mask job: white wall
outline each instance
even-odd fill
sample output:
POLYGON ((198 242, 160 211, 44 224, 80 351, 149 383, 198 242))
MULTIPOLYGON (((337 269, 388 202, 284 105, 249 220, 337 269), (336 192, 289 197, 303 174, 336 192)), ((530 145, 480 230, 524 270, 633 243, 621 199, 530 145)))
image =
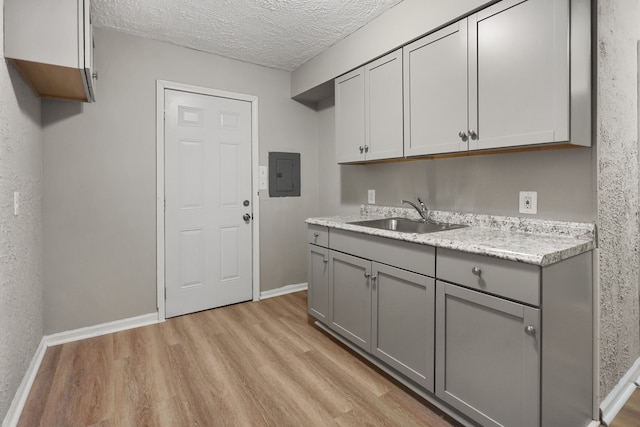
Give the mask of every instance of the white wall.
POLYGON ((261 287, 263 291, 291 284, 306 282, 306 247, 304 218, 314 215, 317 209, 316 166, 316 112, 290 99, 290 73, 257 66, 159 42, 103 29, 96 29, 96 62, 99 75, 96 104, 79 104, 55 101, 43 101, 44 152, 45 276, 45 333, 52 333, 153 312, 156 308, 156 196, 155 81, 160 79, 259 96, 259 126, 260 164, 267 165, 268 151, 294 151, 302 153, 302 198, 270 198, 261 194, 261 287))
MULTIPOLYGON (((42 294, 43 290, 42 269, 42 134, 40 126, 40 102, 11 65, 2 57, 0 64, 0 420, 4 419, 16 391, 42 337, 42 294), (20 191, 20 209, 18 217, 13 214, 13 191, 20 191)), ((2 7, 4 2, 0 2, 0 47, 2 43, 3 31, 2 7)))

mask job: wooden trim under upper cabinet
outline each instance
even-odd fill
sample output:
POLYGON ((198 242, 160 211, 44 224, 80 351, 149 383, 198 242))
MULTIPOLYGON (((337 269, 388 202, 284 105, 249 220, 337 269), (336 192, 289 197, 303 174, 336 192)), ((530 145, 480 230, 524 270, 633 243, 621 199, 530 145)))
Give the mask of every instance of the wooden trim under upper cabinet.
POLYGON ((83 82, 83 78, 79 69, 61 66, 28 61, 15 59, 9 59, 13 64, 37 95, 41 97, 84 102, 88 102, 87 96, 83 82))
POLYGON ((353 162, 340 164, 354 164, 361 165, 387 163, 393 163, 411 161, 430 159, 455 158, 460 157, 467 157, 484 155, 523 152, 541 151, 557 149, 574 148, 579 148, 588 149, 592 147, 581 146, 565 143, 559 144, 549 144, 534 146, 517 147, 496 149, 478 150, 429 155, 391 159, 387 159, 376 161, 353 162))

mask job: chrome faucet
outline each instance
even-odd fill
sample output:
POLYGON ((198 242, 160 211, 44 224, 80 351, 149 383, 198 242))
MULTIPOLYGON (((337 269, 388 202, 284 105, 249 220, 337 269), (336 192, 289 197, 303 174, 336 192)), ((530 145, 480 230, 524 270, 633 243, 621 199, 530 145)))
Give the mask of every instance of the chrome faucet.
POLYGON ((427 222, 428 220, 428 210, 426 206, 420 198, 421 197, 416 197, 417 200, 420 206, 419 208, 415 203, 407 200, 401 200, 401 204, 406 204, 404 203, 411 205, 420 215, 422 219, 422 222, 427 222))

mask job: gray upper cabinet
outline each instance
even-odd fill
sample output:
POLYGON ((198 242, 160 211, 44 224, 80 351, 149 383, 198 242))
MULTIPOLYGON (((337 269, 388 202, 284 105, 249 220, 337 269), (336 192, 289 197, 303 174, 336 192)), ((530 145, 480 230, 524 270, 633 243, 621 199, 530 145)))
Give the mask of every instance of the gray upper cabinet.
POLYGON ((364 160, 365 134, 365 88, 364 67, 360 68, 340 77, 335 80, 335 121, 336 155, 338 163, 344 163, 355 162, 364 160))
POLYGON ((405 131, 404 150, 406 156, 412 156, 450 152, 466 151, 468 147, 467 137, 461 138, 460 134, 466 134, 468 130, 467 65, 467 19, 460 21, 404 47, 404 125, 405 131))
POLYGON ((412 156, 562 142, 569 142, 570 112, 570 60, 569 37, 570 21, 568 0, 504 0, 404 47, 405 156, 412 156))
POLYGON ((437 314, 436 331, 436 396, 485 427, 514 426, 531 427, 540 425, 540 310, 520 304, 443 282, 437 282, 436 310, 437 314))
POLYGON ((484 149, 569 141, 570 121, 570 50, 569 45, 570 21, 568 0, 504 0, 469 17, 469 130, 477 135, 470 138, 470 149, 484 149))
POLYGON ((86 102, 95 101, 95 83, 93 53, 93 37, 90 19, 90 0, 62 0, 53 2, 40 0, 6 0, 4 4, 4 56, 12 62, 38 96, 66 100, 86 102))
POLYGON ((335 84, 336 150, 338 163, 347 163, 403 157, 403 105, 402 72, 402 50, 400 49, 336 79, 335 84))

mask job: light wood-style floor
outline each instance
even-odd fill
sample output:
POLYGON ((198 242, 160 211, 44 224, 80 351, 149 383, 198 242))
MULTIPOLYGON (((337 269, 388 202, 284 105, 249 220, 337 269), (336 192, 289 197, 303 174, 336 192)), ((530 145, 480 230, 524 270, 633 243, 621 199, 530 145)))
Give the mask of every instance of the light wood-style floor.
POLYGON ((306 291, 280 297, 226 307, 171 319, 164 323, 52 347, 47 350, 19 423, 20 427, 58 427, 89 426, 97 427, 228 426, 457 426, 455 422, 366 363, 313 326, 306 315, 306 291))
POLYGON ((632 395, 625 405, 608 427, 640 427, 640 390, 636 390, 632 395))

